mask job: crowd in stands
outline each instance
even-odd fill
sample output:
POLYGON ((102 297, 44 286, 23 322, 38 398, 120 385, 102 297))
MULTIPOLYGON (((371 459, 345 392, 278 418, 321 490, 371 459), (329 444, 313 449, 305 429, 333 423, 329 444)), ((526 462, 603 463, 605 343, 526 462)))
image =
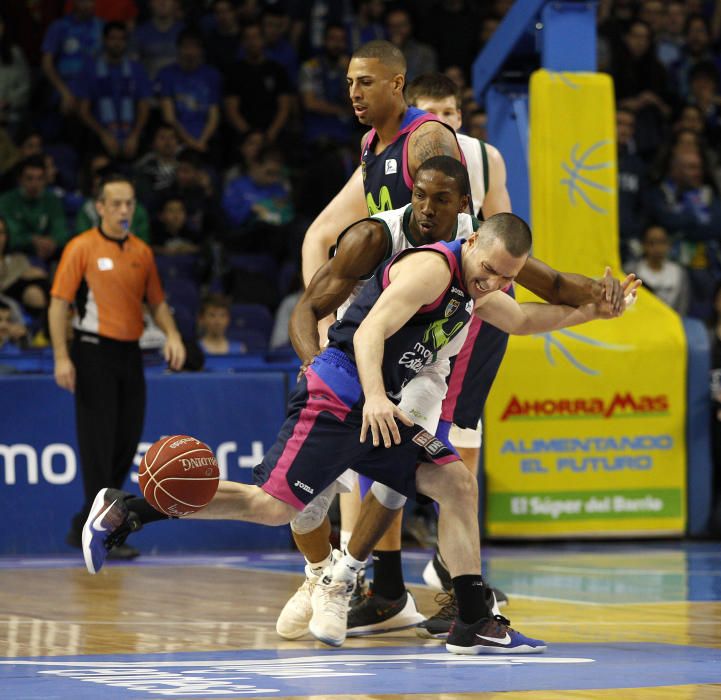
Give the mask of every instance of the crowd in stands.
MULTIPOLYGON (((45 317, 50 280, 68 238, 98 224, 94 198, 103 175, 120 171, 133 177, 138 201, 129 229, 153 247, 166 291, 184 336, 197 337, 205 354, 243 353, 287 346, 287 318, 300 286, 298 274, 301 242, 307 225, 342 186, 357 165, 361 132, 347 98, 345 72, 352 50, 371 39, 386 38, 400 47, 407 58, 409 81, 421 73, 442 70, 462 87, 465 132, 484 139, 487 117, 470 90, 470 65, 513 3, 508 0, 422 0, 402 2, 363 0, 45 0, 2 4, 0 8, 0 354, 48 345, 45 317)), ((664 302, 717 328, 721 251, 721 3, 704 0, 601 0, 598 11, 599 69, 612 74, 616 89, 621 253, 626 268, 637 272, 664 302)), ((153 347, 151 327, 144 347, 153 347)))

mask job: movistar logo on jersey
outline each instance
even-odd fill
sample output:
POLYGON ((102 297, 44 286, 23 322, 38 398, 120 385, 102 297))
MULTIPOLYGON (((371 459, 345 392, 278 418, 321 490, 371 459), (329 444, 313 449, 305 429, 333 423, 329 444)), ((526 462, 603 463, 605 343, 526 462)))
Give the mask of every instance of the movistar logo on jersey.
POLYGON ((426 365, 436 361, 438 353, 465 325, 463 321, 456 322, 452 329, 448 330, 444 327, 448 319, 444 318, 432 322, 426 329, 422 341, 415 343, 413 350, 404 352, 399 361, 400 365, 408 368, 417 373, 426 365))
POLYGON ((372 193, 368 192, 366 196, 369 215, 373 215, 385 211, 394 209, 391 199, 390 191, 386 185, 383 185, 379 191, 379 199, 377 203, 372 193))
MULTIPOLYGON (((427 328, 423 338, 423 343, 427 344, 430 342, 436 354, 442 348, 449 343, 452 338, 462 329, 465 324, 461 321, 457 322, 449 332, 444 327, 448 319, 447 317, 433 322, 427 328)), ((454 299, 451 303, 457 303, 454 299)))

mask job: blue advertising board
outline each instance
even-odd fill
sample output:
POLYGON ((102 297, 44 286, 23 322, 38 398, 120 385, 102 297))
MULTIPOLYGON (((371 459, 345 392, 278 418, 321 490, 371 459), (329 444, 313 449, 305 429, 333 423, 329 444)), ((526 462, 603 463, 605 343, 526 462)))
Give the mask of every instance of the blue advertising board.
MULTIPOLYGON (((58 388, 50 376, 10 376, 0 378, 0 390, 5 408, 0 424, 0 504, 5 525, 0 530, 0 554, 48 553, 70 551, 65 542, 71 517, 82 505, 82 486, 75 431, 74 406, 71 394, 58 388)), ((252 483, 252 469, 273 442, 284 417, 288 377, 281 371, 215 374, 148 375, 148 398, 144 431, 126 489, 137 493, 137 466, 148 447, 162 436, 173 434, 190 434, 207 443, 216 453, 223 478, 252 483)), ((217 550, 286 547, 291 542, 288 527, 274 528, 242 523, 184 521, 162 522, 134 535, 133 542, 144 551, 217 550)))

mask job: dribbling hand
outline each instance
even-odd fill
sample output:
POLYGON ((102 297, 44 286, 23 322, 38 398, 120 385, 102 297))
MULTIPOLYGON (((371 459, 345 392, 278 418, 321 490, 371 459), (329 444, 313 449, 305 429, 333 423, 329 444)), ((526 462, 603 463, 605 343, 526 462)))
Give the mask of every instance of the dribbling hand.
POLYGON ((382 438, 384 447, 389 448, 394 444, 399 446, 401 438, 396 419, 408 426, 413 426, 413 420, 385 396, 367 397, 363 409, 363 418, 360 437, 360 442, 365 443, 370 428, 374 448, 379 446, 382 438))

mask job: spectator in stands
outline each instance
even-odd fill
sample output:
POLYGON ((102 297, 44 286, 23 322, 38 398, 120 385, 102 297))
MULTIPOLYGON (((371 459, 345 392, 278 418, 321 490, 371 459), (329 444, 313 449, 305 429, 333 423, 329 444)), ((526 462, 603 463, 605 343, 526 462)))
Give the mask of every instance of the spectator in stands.
POLYGON ((709 141, 716 144, 721 144, 721 96, 719 92, 719 74, 716 65, 711 62, 699 62, 692 67, 689 73, 689 89, 688 102, 698 107, 704 119, 704 126, 705 134, 709 141))
POLYGON ((135 163, 134 170, 137 182, 138 197, 153 209, 159 192, 166 191, 172 186, 178 165, 177 157, 179 145, 178 137, 173 126, 165 122, 161 122, 155 129, 151 150, 144 155, 135 163))
POLYGON ((618 153, 619 227, 622 260, 640 256, 641 251, 640 240, 643 227, 643 205, 645 196, 647 173, 646 163, 636 154, 635 139, 635 114, 630 110, 621 108, 616 111, 616 129, 618 153))
POLYGON ((25 324, 25 318, 23 314, 21 306, 17 301, 6 295, 0 293, 0 301, 7 305, 10 310, 10 328, 9 332, 11 340, 23 348, 27 346, 29 342, 28 330, 25 324))
MULTIPOLYGON (((288 37, 290 22, 290 18, 288 14, 280 4, 267 6, 263 12, 260 20, 264 43, 264 52, 266 57, 281 65, 285 70, 292 87, 296 87, 298 82, 299 62, 298 53, 288 37)), ((239 58, 244 57, 242 49, 239 58)))
POLYGON ((134 31, 132 37, 132 52, 143 65, 150 78, 154 79, 160 69, 176 61, 176 48, 178 36, 183 27, 183 23, 178 20, 178 10, 176 0, 150 0, 150 6, 151 16, 149 20, 139 25, 134 31))
POLYGON ((230 303, 226 297, 218 294, 211 294, 202 301, 198 322, 200 331, 199 344, 206 355, 221 355, 246 353, 247 349, 244 343, 237 341, 230 341, 227 337, 227 331, 231 320, 230 303))
POLYGON ((710 31, 706 18, 699 14, 691 14, 687 18, 684 30, 684 44, 681 55, 673 68, 673 76, 677 93, 683 100, 688 96, 690 88, 690 75, 692 67, 699 63, 709 61, 716 64, 717 60, 713 52, 710 31))
POLYGON ((674 237, 680 237, 687 241, 700 242, 721 240, 721 201, 711 184, 710 175, 704 172, 702 155, 696 150, 684 148, 675 150, 670 159, 668 169, 662 181, 648 192, 648 206, 650 218, 660 224, 674 237))
POLYGON ((46 189, 46 165, 43 157, 38 155, 26 159, 19 165, 18 187, 0 196, 0 216, 6 220, 9 236, 9 244, 8 248, 10 252, 21 252, 45 262, 55 257, 67 239, 66 224, 61 201, 46 189))
MULTIPOLYGON (((104 154, 96 154, 89 159, 84 180, 84 192, 85 198, 78 212, 75 223, 74 230, 76 234, 98 226, 100 222, 100 217, 96 208, 97 197, 101 183, 104 177, 113 171, 111 160, 104 154)), ((150 239, 150 228, 148 211, 140 201, 136 201, 132 218, 130 224, 130 228, 138 238, 148 243, 150 239)))
POLYGON ((670 97, 668 93, 668 77, 665 70, 656 57, 650 29, 644 22, 636 20, 632 22, 624 33, 622 41, 613 53, 611 73, 614 79, 615 92, 618 105, 636 113, 638 150, 642 155, 655 152, 665 135, 666 118, 670 115, 670 97))
POLYGON ((192 29, 185 29, 178 36, 178 62, 162 68, 157 77, 163 117, 166 122, 174 127, 181 141, 185 146, 204 153, 208 151, 211 139, 214 137, 220 121, 220 107, 221 77, 217 69, 204 63, 204 53, 201 35, 192 29))
POLYGON ((350 57, 347 53, 346 30, 341 26, 329 24, 326 28, 324 47, 322 54, 303 63, 300 74, 299 90, 304 113, 304 136, 310 142, 316 144, 320 142, 344 144, 349 142, 354 132, 354 118, 346 83, 346 72, 350 57))
POLYGON ((657 57, 668 71, 672 70, 681 58, 682 48, 685 42, 684 35, 684 28, 686 21, 687 11, 685 3, 681 0, 670 0, 666 6, 663 27, 656 35, 657 57))
POLYGON ((205 168, 201 156, 195 151, 187 150, 180 153, 178 157, 178 165, 173 182, 169 188, 158 191, 160 203, 171 196, 182 198, 186 208, 188 228, 195 234, 199 234, 204 238, 221 230, 221 218, 219 214, 219 206, 211 177, 205 168))
POLYGON ((149 99, 152 93, 150 82, 144 69, 140 63, 130 59, 127 53, 128 34, 124 24, 111 22, 105 25, 103 32, 103 54, 87 64, 82 89, 77 91, 81 100, 80 114, 82 119, 95 135, 107 153, 112 157, 134 158, 137 152, 141 135, 149 115, 149 99))
POLYGON ((206 60, 223 74, 229 74, 237 59, 240 36, 240 28, 234 4, 231 0, 214 0, 212 5, 214 22, 206 36, 206 60))
MULTIPOLYGON (((12 314, 10 306, 0 299, 0 354, 9 355, 19 354, 21 350, 19 345, 14 340, 11 333, 12 325, 12 314)), ((2 368, 0 372, 4 371, 2 368)))
POLYGON ((275 142, 287 124, 290 115, 292 100, 292 92, 287 72, 279 63, 266 58, 264 51, 263 36, 259 25, 251 24, 242 29, 242 47, 246 56, 236 64, 227 82, 225 105, 227 119, 239 136, 252 129, 262 129, 269 144, 275 142))
POLYGON ((200 237, 189 229, 187 225, 187 214, 184 202, 181 198, 170 196, 163 203, 157 218, 157 223, 153 226, 151 239, 154 251, 158 254, 165 255, 185 255, 198 253, 200 249, 200 237))
POLYGON ((251 164, 248 175, 232 181, 227 185, 223 197, 222 204, 227 218, 232 227, 239 229, 257 221, 273 226, 278 226, 288 223, 293 215, 290 188, 284 178, 283 169, 284 165, 282 155, 277 149, 267 148, 258 157, 257 161, 251 164))
POLYGON ((406 85, 419 75, 437 71, 438 61, 436 52, 432 46, 420 42, 414 38, 411 17, 407 10, 400 8, 389 11, 386 17, 386 27, 389 41, 395 45, 402 51, 407 63, 406 85))
MULTIPOLYGON (((138 9, 135 0, 95 0, 95 15, 105 22, 114 21, 124 22, 128 27, 133 25, 138 15, 138 9)), ((74 0, 66 0, 65 5, 66 9, 72 10, 74 4, 74 0)))
POLYGON ((355 51, 362 45, 370 41, 387 39, 386 28, 384 24, 385 4, 383 0, 359 0, 355 18, 348 26, 351 53, 355 51))
POLYGON ((668 233, 662 226, 652 224, 644 229, 642 236, 642 257, 637 261, 627 266, 628 271, 635 272, 638 277, 643 280, 644 287, 648 289, 669 306, 682 316, 687 314, 689 306, 689 283, 687 271, 679 264, 669 259, 671 248, 671 242, 668 233))
POLYGON ((470 113, 467 118, 464 114, 463 122, 466 124, 466 133, 471 137, 485 141, 488 141, 487 124, 487 115, 483 110, 478 109, 470 113))
POLYGON ((78 105, 76 100, 77 90, 82 80, 86 62, 97 54, 101 49, 102 21, 94 15, 94 0, 76 0, 72 13, 53 22, 48 29, 42 44, 42 70, 55 91, 53 103, 59 101, 62 114, 70 114, 76 111, 78 105))
POLYGON ((293 20, 290 31, 291 40, 303 56, 314 56, 322 50, 324 31, 327 24, 338 24, 348 27, 354 22, 353 0, 306 0, 302 3, 290 3, 289 10, 293 20))
POLYGON ((257 161, 250 166, 248 175, 230 182, 225 188, 222 203, 229 230, 225 243, 230 250, 237 252, 269 253, 279 262, 285 259, 298 259, 303 227, 294 221, 294 211, 291 188, 285 174, 283 155, 277 148, 267 147, 259 155, 257 161))
POLYGON ((4 127, 14 131, 21 123, 27 107, 30 95, 31 81, 29 70, 24 56, 21 49, 14 43, 8 31, 2 14, 0 14, 0 127, 4 127))
POLYGON ((238 147, 238 158, 233 166, 227 170, 224 175, 224 184, 228 184, 230 181, 248 174, 251 164, 257 161, 259 155, 266 145, 265 137, 262 131, 258 130, 254 130, 246 133, 243 138, 238 147))
POLYGON ((40 316, 48 306, 47 272, 31 264, 27 256, 22 253, 8 253, 8 228, 4 219, 0 218, 0 293, 23 304, 34 317, 40 316))

